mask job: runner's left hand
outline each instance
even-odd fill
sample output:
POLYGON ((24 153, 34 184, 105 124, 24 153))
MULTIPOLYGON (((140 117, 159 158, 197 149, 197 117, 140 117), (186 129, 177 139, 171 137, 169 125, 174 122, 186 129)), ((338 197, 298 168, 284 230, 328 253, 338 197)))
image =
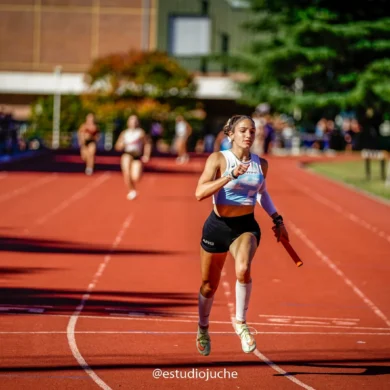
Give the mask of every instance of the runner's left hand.
POLYGON ((274 229, 274 233, 276 238, 277 238, 277 242, 281 242, 279 241, 283 238, 287 241, 289 241, 289 238, 287 230, 284 224, 282 224, 277 227, 275 225, 274 229))

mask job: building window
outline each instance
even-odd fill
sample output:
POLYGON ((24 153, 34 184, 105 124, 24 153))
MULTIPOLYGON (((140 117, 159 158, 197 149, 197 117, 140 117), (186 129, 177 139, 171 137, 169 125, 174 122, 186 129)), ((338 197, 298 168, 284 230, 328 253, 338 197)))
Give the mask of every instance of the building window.
POLYGON ((211 41, 211 23, 210 18, 203 16, 170 16, 169 53, 175 56, 185 56, 208 55, 211 49, 210 45, 211 41))

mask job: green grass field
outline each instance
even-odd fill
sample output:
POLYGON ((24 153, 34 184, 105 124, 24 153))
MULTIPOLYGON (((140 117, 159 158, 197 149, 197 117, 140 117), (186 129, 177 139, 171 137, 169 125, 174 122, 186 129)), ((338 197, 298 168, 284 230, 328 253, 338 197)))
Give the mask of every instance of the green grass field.
POLYGON ((371 181, 366 180, 364 160, 360 161, 330 162, 309 164, 308 167, 316 173, 321 174, 338 181, 343 182, 363 190, 386 199, 390 199, 390 186, 386 187, 384 182, 380 177, 380 165, 378 161, 371 161, 371 181))

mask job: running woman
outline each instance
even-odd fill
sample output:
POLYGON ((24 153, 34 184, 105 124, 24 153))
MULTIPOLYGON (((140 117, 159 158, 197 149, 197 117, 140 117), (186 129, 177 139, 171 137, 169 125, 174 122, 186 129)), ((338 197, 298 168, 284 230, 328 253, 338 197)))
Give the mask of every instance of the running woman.
POLYGON ((78 139, 80 150, 81 157, 86 164, 85 173, 87 175, 92 175, 94 170, 96 150, 97 150, 97 143, 100 136, 100 132, 98 127, 95 122, 95 118, 94 114, 90 113, 86 117, 85 121, 80 127, 78 131, 78 139))
POLYGON ((254 208, 257 200, 273 221, 276 227, 276 233, 278 241, 283 237, 288 240, 288 234, 283 223, 283 218, 277 211, 266 188, 266 179, 268 168, 267 160, 249 152, 253 143, 256 131, 254 122, 251 117, 243 115, 235 115, 229 119, 224 128, 225 135, 229 137, 232 143, 231 149, 212 153, 207 160, 196 189, 196 198, 200 201, 212 196, 214 207, 203 227, 201 242, 201 274, 202 282, 199 293, 199 319, 196 345, 199 353, 205 356, 210 355, 211 345, 209 333, 209 317, 213 302, 214 295, 218 287, 227 252, 230 252, 235 262, 236 278, 236 317, 234 327, 241 340, 242 350, 246 353, 254 352, 256 346, 256 342, 247 325, 246 318, 252 287, 251 270, 251 263, 259 244, 261 235, 259 226, 254 217, 254 208))
POLYGON ((141 127, 137 115, 132 115, 128 117, 127 125, 127 129, 121 132, 115 145, 115 150, 123 152, 121 158, 121 168, 125 185, 128 191, 127 199, 132 200, 137 197, 136 184, 141 179, 143 168, 142 162, 149 162, 151 151, 151 146, 144 131, 141 127))

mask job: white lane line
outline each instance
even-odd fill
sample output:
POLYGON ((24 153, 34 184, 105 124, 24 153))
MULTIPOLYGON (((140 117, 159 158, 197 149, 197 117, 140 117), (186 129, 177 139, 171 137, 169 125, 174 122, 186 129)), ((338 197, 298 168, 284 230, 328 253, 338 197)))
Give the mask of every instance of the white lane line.
POLYGON ((390 235, 376 227, 372 225, 363 219, 350 212, 345 211, 341 206, 333 202, 328 199, 317 193, 312 189, 302 185, 296 181, 292 179, 284 179, 298 189, 302 191, 307 195, 317 201, 327 206, 335 211, 340 215, 342 215, 351 221, 361 226, 370 231, 376 235, 390 243, 390 235))
MULTIPOLYGON (((390 332, 378 332, 374 333, 370 332, 294 332, 266 331, 258 331, 254 329, 253 334, 270 335, 330 335, 349 336, 354 335, 377 336, 390 336, 390 332)), ((130 330, 128 331, 75 331, 74 334, 102 334, 112 335, 129 334, 162 335, 168 335, 185 334, 192 335, 198 333, 193 331, 142 331, 130 330)), ((0 335, 44 335, 67 334, 67 331, 0 331, 0 335)), ((210 331, 210 334, 229 335, 236 335, 235 331, 210 331)))
MULTIPOLYGON (((150 312, 144 311, 133 311, 128 307, 107 307, 103 309, 106 311, 118 311, 145 314, 150 316, 150 312)), ((162 316, 171 315, 173 316, 178 315, 196 315, 196 317, 198 313, 194 311, 188 311, 190 312, 184 311, 168 311, 170 310, 159 313, 152 313, 154 314, 158 314, 162 316)))
POLYGON ((296 324, 309 325, 328 325, 329 323, 321 321, 296 321, 296 324))
MULTIPOLYGON (((274 324, 270 323, 254 322, 250 321, 250 325, 253 325, 279 327, 283 326, 287 327, 310 328, 319 328, 342 329, 347 329, 370 330, 382 330, 390 332, 390 328, 370 327, 344 326, 340 325, 316 325, 288 324, 280 323, 274 324)), ((111 317, 82 316, 85 318, 96 319, 96 318, 103 319, 121 319, 125 320, 146 321, 168 322, 187 323, 197 323, 197 320, 191 320, 169 319, 159 317, 155 318, 150 317, 146 318, 138 317, 133 317, 119 314, 111 317)), ((210 320, 210 323, 214 324, 231 325, 231 322, 225 321, 216 321, 210 320)))
POLYGON ((95 287, 98 280, 104 271, 111 259, 111 253, 114 252, 121 241, 133 218, 131 213, 126 219, 123 224, 115 239, 109 255, 108 253, 104 258, 87 289, 75 311, 70 318, 67 328, 67 337, 70 348, 73 355, 81 367, 99 387, 105 390, 112 390, 90 367, 82 355, 77 346, 75 334, 75 329, 77 321, 87 302, 90 297, 92 291, 95 287))
POLYGON ((142 316, 165 317, 177 317, 194 318, 198 318, 198 315, 194 312, 178 312, 168 311, 159 313, 155 312, 155 313, 144 311, 132 311, 128 308, 123 308, 117 307, 119 308, 105 308, 104 310, 108 312, 113 312, 108 315, 122 314, 130 316, 142 316))
POLYGON ((288 221, 289 227, 291 227, 293 231, 320 259, 323 262, 344 281, 345 284, 350 287, 355 294, 359 296, 366 305, 380 318, 390 327, 390 321, 382 311, 344 274, 344 272, 339 269, 336 264, 331 261, 324 253, 320 251, 312 241, 296 226, 290 221, 288 221))
MULTIPOLYGON (((263 354, 256 348, 253 353, 262 361, 267 364, 267 365, 287 379, 291 381, 297 385, 308 390, 314 390, 314 388, 297 379, 296 377, 290 374, 274 363, 263 354)), ((231 320, 231 324, 234 328, 235 315, 234 310, 234 304, 230 300, 231 293, 231 289, 229 284, 226 279, 226 272, 222 272, 221 277, 225 295, 227 302, 228 307, 231 320)))
POLYGON ((324 317, 320 317, 300 316, 280 315, 272 315, 260 314, 257 316, 262 317, 280 318, 295 319, 305 319, 322 320, 326 320, 347 321, 360 321, 360 319, 344 318, 324 317))
POLYGON ((0 202, 4 202, 8 200, 12 199, 15 197, 26 193, 33 189, 37 188, 50 182, 56 179, 57 179, 58 175, 56 173, 52 173, 54 174, 47 175, 40 179, 36 180, 34 180, 26 185, 18 188, 10 192, 4 194, 0 196, 0 202))
MULTIPOLYGON (((79 315, 79 318, 95 320, 107 320, 130 321, 151 321, 160 322, 183 323, 198 323, 198 320, 191 320, 156 317, 149 316, 145 317, 138 316, 134 317, 117 313, 119 314, 111 314, 108 316, 103 316, 79 315)), ((335 325, 310 325, 292 324, 278 323, 276 324, 250 321, 251 325, 267 326, 272 327, 286 327, 309 328, 343 329, 355 330, 363 330, 386 331, 390 332, 390 328, 376 327, 349 326, 335 325)), ((40 316, 49 316, 69 318, 71 315, 59 314, 51 314, 46 312, 45 314, 41 314, 40 316)), ((213 324, 227 325, 231 326, 231 321, 216 321, 211 320, 210 323, 213 324)), ((3 315, 14 316, 23 316, 23 313, 3 313, 3 315)), ((29 314, 30 317, 35 314, 29 314)))
MULTIPOLYGON (((141 312, 128 312, 127 315, 130 316, 147 316, 160 317, 158 318, 165 317, 179 317, 190 318, 194 318, 198 319, 198 315, 180 314, 179 313, 175 314, 164 314, 141 312)), ((109 314, 115 315, 115 313, 111 313, 109 314)), ((125 313, 119 313, 123 315, 125 313)))
POLYGON ((35 224, 40 225, 44 223, 49 219, 55 215, 62 211, 75 201, 79 200, 86 195, 92 190, 99 186, 104 182, 111 176, 111 172, 106 172, 100 176, 94 181, 90 183, 82 189, 74 194, 68 199, 67 199, 61 203, 56 207, 42 217, 36 219, 35 224))

